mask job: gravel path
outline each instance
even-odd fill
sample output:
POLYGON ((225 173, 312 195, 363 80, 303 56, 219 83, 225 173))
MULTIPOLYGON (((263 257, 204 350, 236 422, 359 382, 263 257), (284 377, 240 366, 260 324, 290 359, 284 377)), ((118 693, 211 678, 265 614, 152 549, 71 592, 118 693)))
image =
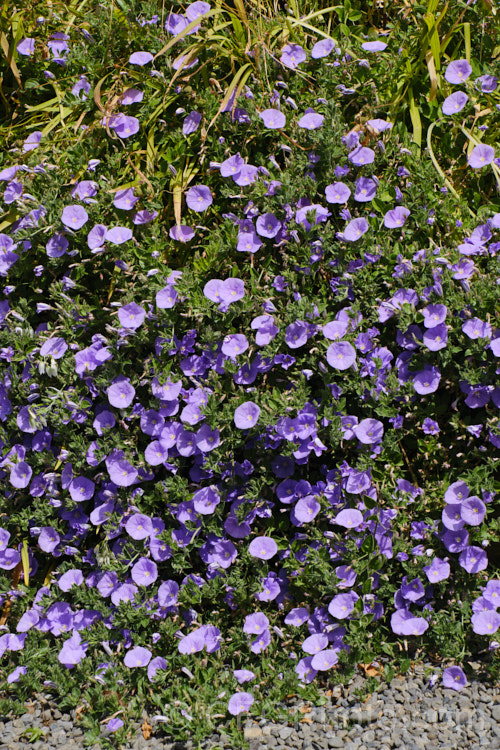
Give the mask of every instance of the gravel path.
MULTIPOLYGON (((424 675, 427 665, 419 664, 404 676, 394 678, 389 685, 383 683, 375 693, 360 699, 360 691, 366 690, 366 679, 358 674, 346 686, 337 686, 324 693, 328 701, 324 707, 315 707, 298 699, 292 699, 285 705, 292 711, 300 711, 301 719, 296 723, 278 724, 266 719, 241 717, 241 730, 252 750, 279 748, 294 750, 326 750, 331 747, 346 750, 390 750, 397 747, 406 750, 500 750, 500 688, 490 683, 475 681, 459 692, 440 687, 440 679, 434 687, 424 675)), ((0 716, 0 750, 23 750, 28 747, 38 750, 76 750, 84 746, 84 732, 75 720, 75 712, 63 715, 48 698, 27 706, 29 712, 18 718, 0 716), (43 730, 43 737, 37 740, 30 728, 43 730)), ((122 750, 198 750, 197 742, 170 742, 161 722, 144 714, 137 724, 136 737, 122 750), (153 727, 150 739, 144 739, 140 727, 145 718, 153 727)), ((200 746, 205 750, 232 747, 221 726, 220 733, 209 738, 200 746)), ((110 733, 103 727, 103 736, 110 733)), ((99 750, 96 744, 91 750, 99 750)))

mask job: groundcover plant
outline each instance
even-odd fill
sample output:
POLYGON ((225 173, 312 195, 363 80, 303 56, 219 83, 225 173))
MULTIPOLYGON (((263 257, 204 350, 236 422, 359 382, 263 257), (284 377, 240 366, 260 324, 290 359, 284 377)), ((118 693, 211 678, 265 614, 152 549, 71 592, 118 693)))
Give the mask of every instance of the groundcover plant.
POLYGON ((0 636, 2 711, 42 690, 79 709, 89 739, 120 746, 144 705, 158 714, 170 736, 203 738, 223 721, 237 744, 239 714, 279 716, 278 703, 291 693, 319 700, 319 688, 344 678, 358 665, 386 658, 385 679, 423 655, 443 667, 443 685, 459 690, 467 683, 471 658, 482 660, 494 679, 499 674, 499 411, 500 91, 495 74, 497 17, 489 3, 457 2, 453 10, 433 0, 409 14, 375 18, 355 6, 275 9, 251 5, 86 3, 2 15, 2 47, 8 67, 2 86, 4 151, 1 165, 0 296, 0 636), (408 68, 414 73, 409 107, 404 106, 408 68), (480 21, 483 33, 474 39, 470 24, 480 21))

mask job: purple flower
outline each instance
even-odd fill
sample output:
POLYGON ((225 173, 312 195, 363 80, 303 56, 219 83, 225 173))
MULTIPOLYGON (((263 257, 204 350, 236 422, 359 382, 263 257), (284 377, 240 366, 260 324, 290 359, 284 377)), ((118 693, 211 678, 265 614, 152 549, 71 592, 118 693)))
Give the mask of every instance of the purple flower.
POLYGON ((423 344, 431 351, 437 351, 446 347, 448 339, 448 330, 446 324, 441 324, 425 330, 423 337, 423 344))
POLYGON ((458 553, 463 551, 468 545, 469 539, 469 535, 466 529, 462 528, 454 531, 448 530, 442 534, 441 538, 447 550, 452 553, 458 553))
POLYGON ((364 444, 371 445, 378 443, 382 440, 384 429, 382 422, 372 418, 368 418, 362 420, 354 429, 355 435, 360 442, 364 444))
POLYGON ((393 123, 384 120, 379 118, 367 120, 366 124, 377 134, 379 134, 387 130, 392 129, 393 123))
POLYGON ((57 583, 60 589, 65 592, 70 591, 74 585, 79 586, 83 584, 84 580, 82 571, 78 569, 72 569, 67 571, 58 579, 57 583))
POLYGON ((429 418, 425 418, 422 424, 422 429, 425 434, 437 435, 440 431, 438 423, 433 420, 429 418))
POLYGON ((314 519, 321 509, 321 506, 314 496, 310 495, 299 499, 294 507, 293 511, 295 519, 302 523, 310 522, 314 519))
POLYGON ((124 726, 124 724, 123 720, 117 717, 109 719, 106 725, 107 730, 111 732, 114 732, 118 730, 124 726))
POLYGON ((150 408, 141 414, 140 424, 142 432, 152 437, 159 437, 165 424, 165 419, 156 411, 150 408))
POLYGON ((156 563, 149 559, 142 557, 133 566, 131 570, 131 575, 132 579, 137 585, 150 586, 155 582, 158 576, 158 571, 156 563))
POLYGON ((127 651, 124 658, 124 665, 130 668, 147 666, 151 660, 152 654, 147 648, 138 646, 127 651))
POLYGON ((173 285, 168 285, 157 292, 156 297, 156 304, 159 309, 170 309, 174 306, 177 299, 177 291, 173 285))
POLYGON ((314 217, 313 221, 313 225, 317 225, 321 222, 325 222, 331 214, 329 211, 319 204, 312 204, 314 205, 304 206, 296 211, 295 219, 297 223, 301 223, 306 229, 309 232, 312 226, 308 217, 311 213, 314 217))
POLYGON ((399 609, 391 615, 391 628, 396 635, 420 635, 427 630, 429 624, 425 619, 425 618, 412 616, 412 613, 405 609, 399 609))
POLYGON ((260 612, 255 613, 250 615, 245 616, 245 621, 243 627, 243 632, 246 634, 260 634, 268 630, 269 626, 269 620, 264 614, 260 612))
POLYGON ((462 331, 471 339, 490 339, 492 331, 491 325, 487 322, 483 321, 475 317, 466 321, 462 326, 462 331))
POLYGON ((500 613, 493 610, 484 611, 473 614, 471 618, 471 622, 473 627, 473 631, 477 634, 484 635, 492 635, 497 631, 500 626, 500 613))
POLYGON ((451 484, 446 491, 444 497, 444 501, 451 504, 460 503, 464 500, 469 496, 470 490, 466 482, 458 481, 451 484))
POLYGON ((93 481, 84 477, 76 477, 71 482, 69 486, 69 491, 72 499, 76 502, 82 502, 90 499, 93 497, 95 489, 95 485, 93 481))
POLYGON ((204 185, 198 185, 190 188, 186 194, 186 202, 189 208, 197 212, 202 212, 208 209, 208 207, 212 204, 213 200, 210 189, 204 185))
POLYGON ((329 38, 321 40, 314 45, 311 51, 311 56, 313 59, 317 59, 325 57, 329 55, 335 47, 335 44, 333 40, 329 38))
POLYGON ((299 44, 288 44, 283 48, 280 60, 283 65, 292 69, 296 69, 298 65, 305 61, 307 56, 305 51, 299 44))
POLYGON ((259 235, 268 238, 273 238, 277 235, 281 228, 281 223, 273 213, 266 213, 258 216, 256 223, 256 230, 259 235))
POLYGON ((442 512, 442 521, 444 526, 448 529, 453 531, 464 528, 465 524, 461 516, 460 508, 460 504, 447 504, 442 512))
POLYGON ((332 340, 338 340, 342 338, 346 333, 349 327, 348 321, 344 320, 334 320, 324 325, 322 332, 325 338, 332 340))
POLYGON ((462 690, 467 684, 467 679, 465 674, 461 668, 457 666, 447 667, 443 672, 442 679, 444 687, 458 691, 462 690))
POLYGON ((363 523, 363 515, 359 510, 355 509, 349 509, 349 508, 341 511, 336 515, 335 519, 335 523, 346 528, 356 528, 363 523))
POLYGON ((193 21, 209 12, 211 7, 209 3, 202 0, 197 0, 186 7, 185 13, 189 21, 193 21))
POLYGON ((158 590, 158 602, 160 606, 165 607, 174 606, 177 602, 177 598, 179 590, 179 586, 174 580, 168 580, 163 582, 160 586, 158 590))
MULTIPOLYGON (((60 542, 60 538, 58 534, 53 527, 42 527, 38 539, 38 543, 41 549, 45 552, 49 553, 54 551, 60 542)), ((6 564, 1 566, 7 569, 6 564)), ((21 556, 19 554, 19 561, 21 556)), ((8 569, 10 569, 10 565, 8 569)))
POLYGON ((255 673, 250 670, 244 669, 238 670, 233 670, 233 674, 239 684, 243 684, 245 682, 255 679, 255 673))
POLYGON ((352 366, 356 361, 356 352, 353 346, 349 342, 341 341, 337 341, 330 345, 327 350, 326 356, 328 364, 335 369, 340 370, 346 370, 352 366))
POLYGON ((166 670, 168 666, 167 660, 164 658, 159 656, 152 659, 148 665, 147 671, 147 675, 150 682, 152 682, 156 675, 159 670, 166 670))
POLYGON ((270 129, 280 129, 286 126, 286 117, 281 111, 274 109, 264 109, 259 115, 263 121, 265 126, 270 129))
POLYGON ((310 109, 298 120, 298 127, 303 128, 309 130, 313 130, 322 127, 324 120, 324 116, 318 113, 311 109, 310 109))
POLYGON ((479 169, 492 163, 495 156, 495 151, 493 147, 486 144, 479 144, 473 148, 468 158, 468 163, 471 168, 475 169, 479 169))
POLYGON ((187 242, 191 240, 195 235, 194 230, 190 227, 186 225, 181 225, 179 226, 175 225, 170 228, 169 232, 169 236, 173 239, 180 242, 187 242))
POLYGON ((338 234, 339 239, 343 239, 345 241, 352 242, 356 241, 369 230, 369 222, 363 217, 361 217, 350 221, 346 226, 343 233, 338 234))
POLYGON ((52 337, 44 342, 40 349, 40 356, 51 356, 53 359, 58 360, 64 355, 68 348, 68 345, 62 337, 52 337))
POLYGON ((245 163, 239 152, 238 153, 229 157, 223 162, 221 164, 220 168, 220 172, 221 176, 226 177, 232 177, 238 174, 241 170, 245 163))
POLYGON ((256 180, 258 173, 258 168, 252 165, 248 164, 243 164, 243 165, 237 174, 233 175, 232 180, 239 186, 244 186, 248 185, 252 183, 256 180))
POLYGON ((69 668, 70 668, 79 663, 84 658, 87 648, 86 644, 82 644, 80 635, 78 632, 74 632, 70 638, 64 642, 64 644, 58 655, 58 659, 60 663, 69 668))
POLYGON ((308 610, 304 607, 297 607, 299 608, 294 608, 289 612, 285 618, 285 624, 294 626, 298 627, 308 620, 309 616, 308 610))
POLYGON ((438 388, 441 377, 439 370, 433 366, 426 366, 423 370, 419 371, 414 375, 413 380, 414 387, 416 392, 422 395, 424 395, 435 392, 438 388))
POLYGON ((258 405, 251 401, 249 401, 242 404, 235 410, 234 417, 234 422, 237 428, 242 429, 248 429, 253 427, 258 421, 260 413, 260 409, 258 405))
POLYGON ((444 76, 447 81, 452 84, 459 84, 466 80, 470 75, 472 71, 472 67, 466 59, 460 59, 451 62, 447 67, 444 76))
POLYGON ((467 546, 461 553, 459 557, 459 563, 468 573, 473 574, 486 569, 488 563, 488 559, 486 553, 482 548, 474 546, 467 546))
POLYGON ((71 90, 71 93, 80 100, 83 101, 87 100, 88 96, 87 96, 91 88, 90 84, 85 76, 81 75, 78 80, 73 86, 71 90))
POLYGON ((216 448, 220 443, 220 435, 218 430, 211 430, 208 424, 203 424, 196 434, 195 437, 196 447, 203 453, 207 453, 216 448))
POLYGON ((90 230, 87 236, 87 244, 90 250, 94 250, 102 247, 106 237, 107 231, 107 227, 101 224, 97 224, 90 230))
POLYGON ((295 671, 302 682, 307 684, 312 682, 317 674, 316 670, 312 668, 312 661, 314 657, 309 656, 302 659, 298 662, 295 668, 295 671))
MULTIPOLYGON (((17 666, 7 677, 7 683, 12 684, 18 682, 21 675, 26 675, 28 669, 24 666, 17 666)), ((19 45, 18 50, 19 52, 19 45)))
POLYGON ((106 465, 111 481, 120 487, 125 487, 134 484, 138 477, 138 472, 124 457, 123 451, 115 450, 106 458, 106 465))
POLYGON ((254 701, 254 697, 250 693, 246 692, 237 692, 232 695, 228 702, 228 711, 231 715, 235 716, 241 713, 249 710, 252 705, 254 701))
POLYGON ((29 484, 33 473, 29 464, 24 461, 20 461, 12 467, 10 474, 10 484, 17 489, 25 489, 29 484))
POLYGON ((138 329, 142 324, 146 316, 146 311, 140 306, 135 303, 130 303, 123 306, 118 310, 118 317, 121 325, 125 328, 132 330, 138 329))
POLYGON ((109 128, 114 129, 118 136, 123 139, 136 134, 140 128, 140 123, 137 118, 120 113, 120 114, 113 116, 109 119, 109 128))
POLYGON ((185 118, 183 122, 183 126, 182 131, 183 135, 188 135, 196 131, 200 123, 202 118, 201 114, 196 111, 191 111, 185 118))
POLYGON ((226 356, 234 358, 244 353, 248 349, 249 343, 246 337, 242 334, 230 334, 224 338, 221 349, 222 353, 226 356))
POLYGON ((163 440, 158 441, 156 440, 149 443, 144 452, 145 459, 149 465, 154 466, 160 465, 166 462, 168 458, 168 449, 163 440))
POLYGON ((16 47, 18 54, 25 56, 30 56, 34 54, 35 46, 35 38, 23 38, 17 45, 16 47))
POLYGON ((117 226, 107 230, 104 239, 114 244, 122 244, 128 241, 132 238, 133 234, 131 229, 121 226, 117 226))
POLYGON ((468 97, 466 93, 462 91, 457 91, 447 97, 444 101, 442 105, 442 110, 444 115, 450 116, 461 111, 465 106, 468 100, 468 97))
POLYGON ((375 197, 378 183, 373 178, 361 177, 355 183, 356 191, 355 189, 354 200, 358 202, 369 202, 375 197))
POLYGON ((220 494, 215 486, 209 486, 201 489, 194 493, 192 499, 194 510, 203 515, 208 515, 213 513, 216 507, 220 502, 220 494))
POLYGON ((500 606, 500 580, 496 579, 492 579, 487 582, 485 589, 484 588, 483 592, 484 599, 489 602, 496 608, 500 606))
POLYGON ((315 654, 311 660, 311 665, 314 670, 321 671, 325 671, 335 666, 338 662, 338 651, 335 649, 325 649, 315 654))
POLYGON ((88 220, 88 215, 85 209, 81 206, 76 204, 74 205, 66 206, 63 210, 61 220, 64 225, 72 229, 77 230, 81 228, 88 220))
POLYGON ((91 198, 97 194, 98 186, 96 182, 89 180, 84 180, 75 184, 75 185, 71 192, 72 197, 75 197, 88 203, 91 203, 95 201, 87 200, 91 198))
POLYGON ((410 214, 410 210, 402 206, 398 206, 394 209, 390 210, 385 214, 384 219, 384 226, 388 228, 397 228, 402 227, 405 223, 407 218, 410 214))
POLYGON ((11 535, 10 534, 7 530, 1 527, 0 528, 0 552, 6 551, 8 544, 11 535))
POLYGON ((387 48, 387 44, 378 40, 370 42, 364 42, 361 46, 363 50, 372 52, 376 52, 383 51, 387 48))
POLYGON ((448 562, 437 557, 432 560, 431 564, 423 568, 430 583, 436 583, 447 579, 450 574, 450 566, 448 562))
POLYGON ((187 18, 181 15, 177 14, 171 12, 167 17, 165 24, 165 30, 169 33, 174 35, 178 34, 185 29, 189 22, 187 18))
POLYGON ((445 305, 439 304, 433 304, 435 305, 430 305, 423 309, 422 313, 424 317, 424 326, 427 328, 432 328, 444 323, 447 313, 447 309, 445 305))
POLYGON ((120 209, 127 210, 132 210, 135 204, 138 200, 138 196, 135 196, 133 188, 116 191, 113 203, 115 207, 120 209))
POLYGON ((138 103, 142 101, 144 96, 143 92, 135 88, 128 88, 122 95, 120 99, 120 104, 128 106, 134 103, 138 103))
POLYGON ((127 408, 133 402, 135 395, 135 389, 130 383, 128 379, 123 376, 118 376, 107 389, 106 393, 110 404, 115 407, 120 409, 127 408))
POLYGON ((478 496, 470 496, 459 505, 462 520, 468 525, 477 526, 481 524, 486 514, 486 506, 478 496))
POLYGON ((263 243, 258 236, 254 230, 250 232, 241 232, 238 234, 237 249, 240 252, 249 252, 253 254, 259 250, 263 243))
POLYGON ((496 89, 498 82, 498 77, 486 74, 479 77, 475 80, 475 88, 483 93, 492 93, 496 89))
POLYGON ((350 592, 348 593, 336 595, 330 602, 328 606, 328 611, 335 619, 344 619, 349 617, 353 610, 356 602, 359 597, 355 592, 350 592))
POLYGON ((299 348, 307 342, 308 334, 308 330, 306 324, 301 321, 297 321, 287 326, 285 334, 285 339, 288 346, 293 349, 299 348))
POLYGON ((375 152, 370 148, 361 146, 358 146, 348 154, 348 158, 350 162, 356 166, 362 166, 367 164, 371 164, 374 160, 375 156, 375 152))
POLYGON ((23 143, 23 152, 28 152, 35 149, 39 147, 41 141, 42 135, 43 135, 41 131, 35 131, 27 137, 23 143))
POLYGON ((327 634, 321 633, 315 633, 308 637, 303 641, 302 645, 302 649, 308 654, 313 655, 326 648, 329 642, 327 634))
POLYGON ((139 51, 132 54, 129 58, 129 63, 141 66, 145 65, 152 61, 154 57, 152 53, 145 51, 139 51))
POLYGON ((147 516, 139 513, 135 513, 128 519, 125 525, 125 528, 130 537, 134 539, 139 540, 147 538, 153 534, 153 527, 151 519, 147 516))
POLYGON ((53 258, 62 257, 65 253, 69 246, 69 242, 65 236, 61 234, 56 234, 47 241, 46 247, 47 257, 53 258))
POLYGON ((278 546, 274 539, 270 537, 265 537, 261 536, 253 539, 248 548, 249 554, 253 557, 264 560, 269 560, 277 554, 278 546))
POLYGON ((338 204, 342 204, 346 203, 349 198, 351 194, 349 187, 342 182, 338 182, 328 185, 325 189, 325 193, 326 199, 329 203, 338 204))

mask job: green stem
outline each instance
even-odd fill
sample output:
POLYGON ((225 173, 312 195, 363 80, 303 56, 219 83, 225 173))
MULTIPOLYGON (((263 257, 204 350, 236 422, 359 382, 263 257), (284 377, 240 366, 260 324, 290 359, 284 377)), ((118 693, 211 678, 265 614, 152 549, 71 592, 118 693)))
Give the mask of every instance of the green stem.
MULTIPOLYGON (((432 147, 431 140, 432 132, 435 126, 444 121, 445 118, 440 118, 430 125, 427 132, 427 146, 431 160, 436 170, 443 180, 446 186, 458 202, 462 202, 459 195, 448 178, 446 177, 437 160, 432 147)), ((475 220, 477 218, 473 211, 467 206, 468 211, 475 220)))

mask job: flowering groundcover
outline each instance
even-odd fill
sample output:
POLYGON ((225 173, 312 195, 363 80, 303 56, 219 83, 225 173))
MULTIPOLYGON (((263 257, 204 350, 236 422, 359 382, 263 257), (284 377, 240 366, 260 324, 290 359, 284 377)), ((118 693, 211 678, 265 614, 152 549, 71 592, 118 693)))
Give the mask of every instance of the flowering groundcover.
MULTIPOLYGON (((218 717, 258 711, 289 690, 310 691, 355 665, 384 655, 405 660, 430 650, 457 663, 478 652, 497 675, 500 613, 498 481, 500 337, 498 311, 500 208, 485 199, 471 210, 442 185, 428 160, 419 165, 412 145, 387 117, 364 118, 353 128, 340 81, 365 74, 366 62, 333 46, 287 44, 273 64, 273 95, 248 85, 242 107, 227 110, 207 142, 211 156, 180 186, 180 216, 163 192, 164 173, 129 168, 132 154, 147 151, 150 104, 145 96, 170 69, 154 53, 154 17, 142 23, 144 50, 136 39, 110 102, 133 113, 102 111, 89 100, 78 141, 66 147, 71 175, 36 130, 8 155, 0 173, 9 218, 0 235, 0 359, 0 481, 1 652, 9 696, 41 684, 76 703, 106 692, 114 697, 101 708, 105 719, 131 695, 168 715, 170 732, 207 731, 218 717), (317 75, 318 92, 302 87, 301 66, 317 75), (50 662, 50 680, 40 666, 41 655, 50 662)), ((54 58, 47 80, 70 74, 65 95, 85 102, 96 83, 78 57, 92 45, 41 25, 36 36, 19 43, 20 62, 40 72, 45 63, 36 46, 47 40, 54 58)), ((200 95, 200 111, 172 112, 171 174, 178 177, 187 143, 197 150, 200 123, 216 114, 222 100, 200 95)), ((497 147, 474 142, 463 160, 465 187, 479 185, 482 196, 495 190, 497 147)), ((197 2, 164 23, 167 36, 208 14, 210 4, 197 2)), ((445 70, 446 86, 466 85, 472 70, 466 59, 456 59, 445 70)), ((497 91, 477 73, 468 97, 482 105, 497 91)), ((459 690, 467 680, 458 663, 443 673, 444 685, 459 690)), ((454 119, 467 100, 443 94, 443 115, 454 119)), ((385 55, 386 42, 371 40, 359 45, 358 54, 385 55)), ((125 737, 121 720, 110 718, 108 729, 125 737)))

